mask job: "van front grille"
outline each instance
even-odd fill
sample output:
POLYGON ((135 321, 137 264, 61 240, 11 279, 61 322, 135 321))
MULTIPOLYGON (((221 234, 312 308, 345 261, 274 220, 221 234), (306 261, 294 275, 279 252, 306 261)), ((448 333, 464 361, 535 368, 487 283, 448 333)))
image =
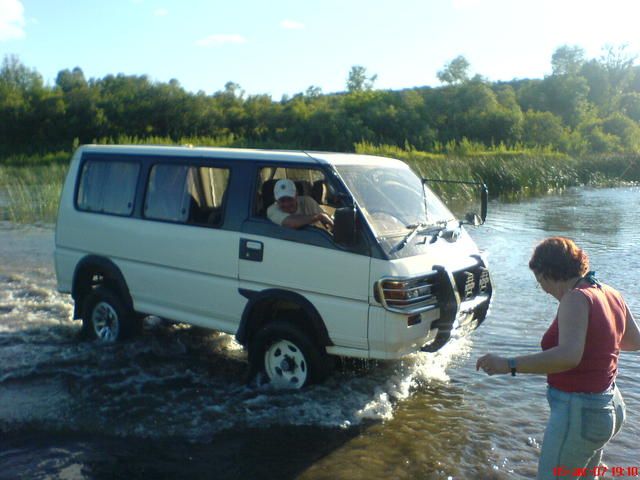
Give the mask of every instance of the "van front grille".
POLYGON ((470 299, 482 294, 489 293, 490 285, 490 279, 488 269, 480 265, 478 265, 471 268, 456 272, 453 274, 461 302, 470 299))

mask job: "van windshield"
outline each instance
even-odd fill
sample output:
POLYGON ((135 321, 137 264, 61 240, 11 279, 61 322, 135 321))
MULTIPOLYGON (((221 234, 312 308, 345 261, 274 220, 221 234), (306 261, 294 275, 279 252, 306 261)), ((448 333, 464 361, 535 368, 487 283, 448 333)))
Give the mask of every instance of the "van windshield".
POLYGON ((421 179, 409 168, 352 165, 335 166, 339 174, 347 186, 377 237, 384 237, 404 234, 419 224, 434 225, 454 220, 454 216, 438 197, 427 187, 423 185, 421 179))

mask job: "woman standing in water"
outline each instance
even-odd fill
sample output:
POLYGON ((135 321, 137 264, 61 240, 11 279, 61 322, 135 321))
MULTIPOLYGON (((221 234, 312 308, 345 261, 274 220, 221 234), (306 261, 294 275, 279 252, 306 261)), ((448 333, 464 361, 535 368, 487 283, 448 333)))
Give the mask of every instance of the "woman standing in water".
POLYGON ((542 351, 534 354, 506 358, 491 354, 484 355, 477 360, 476 368, 481 369, 490 375, 524 373, 547 374, 548 389, 547 396, 550 407, 550 416, 544 436, 538 467, 538 479, 554 479, 577 468, 587 468, 592 476, 600 464, 604 447, 620 429, 624 420, 625 408, 622 397, 615 383, 620 350, 640 350, 640 330, 622 296, 614 289, 597 281, 589 270, 588 257, 571 239, 560 237, 544 239, 534 250, 529 265, 542 289, 559 301, 557 314, 541 341, 542 351))

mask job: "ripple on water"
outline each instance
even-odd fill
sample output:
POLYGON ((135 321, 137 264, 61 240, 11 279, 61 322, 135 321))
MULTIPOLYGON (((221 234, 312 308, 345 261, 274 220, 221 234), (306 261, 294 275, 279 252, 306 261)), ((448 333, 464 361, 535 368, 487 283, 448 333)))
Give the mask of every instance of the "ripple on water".
MULTIPOLYGON (((118 345, 99 346, 83 343, 47 344, 36 346, 36 336, 20 335, 21 341, 12 346, 3 345, 1 356, 15 359, 7 364, 9 372, 0 378, 0 394, 7 388, 25 387, 43 378, 61 378, 73 406, 66 420, 68 429, 82 431, 101 431, 108 434, 145 436, 151 438, 162 438, 170 434, 199 441, 225 429, 281 425, 316 426, 344 428, 370 421, 387 421, 392 419, 399 403, 410 397, 414 390, 436 382, 447 382, 446 367, 465 347, 465 338, 435 354, 413 356, 402 362, 377 362, 374 366, 362 361, 362 368, 344 364, 327 383, 298 392, 282 392, 274 390, 268 385, 246 384, 246 355, 228 335, 208 334, 182 327, 152 328, 140 339, 118 345)), ((48 419, 38 412, 38 421, 54 428, 59 423, 55 415, 48 419)), ((47 390, 31 391, 32 396, 47 390)))

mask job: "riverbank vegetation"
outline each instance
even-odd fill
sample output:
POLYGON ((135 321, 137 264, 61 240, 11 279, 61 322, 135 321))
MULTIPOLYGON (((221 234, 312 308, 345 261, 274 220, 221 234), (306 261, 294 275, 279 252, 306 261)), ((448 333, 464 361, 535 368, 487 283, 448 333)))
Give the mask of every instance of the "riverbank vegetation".
MULTIPOLYGON (((600 184, 618 181, 640 181, 640 69, 624 46, 604 48, 601 58, 587 60, 581 47, 561 46, 551 57, 552 74, 542 79, 518 79, 507 82, 491 82, 479 75, 469 76, 469 63, 461 56, 449 62, 438 74, 442 87, 419 87, 396 91, 374 89, 375 75, 369 75, 364 67, 354 66, 348 74, 345 92, 324 94, 314 85, 296 95, 275 100, 268 95, 246 95, 238 84, 229 81, 222 90, 211 94, 186 92, 175 79, 167 83, 154 82, 146 76, 108 75, 103 78, 86 79, 80 68, 60 71, 53 85, 45 85, 40 74, 13 56, 4 57, 0 71, 0 188, 4 184, 11 207, 5 207, 5 217, 15 220, 37 218, 50 222, 56 216, 57 196, 71 152, 83 143, 169 144, 346 151, 391 156, 405 160, 425 177, 483 180, 492 194, 509 196, 540 193, 582 184, 600 184), (37 208, 33 215, 25 210, 28 197, 37 208)), ((440 190, 447 197, 454 193, 449 190, 440 190)))
POLYGON ((0 165, 0 220, 7 220, 19 223, 51 223, 55 221, 62 187, 67 170, 68 155, 65 163, 44 163, 32 165, 28 167, 0 165))

